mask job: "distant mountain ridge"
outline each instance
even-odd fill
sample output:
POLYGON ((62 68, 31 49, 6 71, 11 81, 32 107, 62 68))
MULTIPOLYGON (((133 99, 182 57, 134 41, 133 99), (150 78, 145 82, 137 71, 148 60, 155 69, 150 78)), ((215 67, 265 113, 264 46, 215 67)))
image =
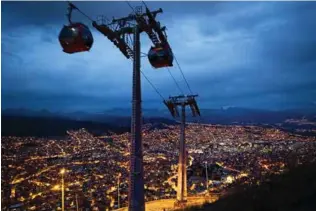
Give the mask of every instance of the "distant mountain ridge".
POLYGON ((85 121, 79 121, 68 119, 56 117, 42 117, 20 116, 2 116, 1 119, 2 124, 1 127, 1 136, 14 136, 25 137, 29 136, 40 137, 63 137, 67 135, 67 130, 78 130, 84 128, 94 135, 105 135, 110 132, 119 133, 129 132, 131 127, 122 127, 108 124, 104 123, 85 121))
MULTIPOLYGON (((224 109, 201 109, 201 118, 195 118, 191 117, 190 112, 188 112, 187 121, 192 122, 219 124, 271 124, 282 123, 289 119, 300 119, 305 118, 311 121, 316 121, 316 109, 303 109, 276 111, 257 109, 253 109, 233 107, 229 107, 224 109)), ((2 110, 2 116, 12 116, 35 117, 55 117, 79 121, 88 121, 112 124, 119 126, 130 126, 130 120, 131 110, 123 108, 114 108, 106 111, 92 113, 83 111, 69 112, 54 112, 44 109, 40 110, 20 109, 6 109, 2 110)), ((158 109, 143 109, 143 121, 149 123, 161 122, 162 123, 170 124, 174 123, 174 120, 167 109, 162 110, 158 109)))
MULTIPOLYGON (((54 112, 44 109, 38 111, 26 109, 7 109, 2 110, 1 121, 2 136, 64 136, 67 130, 85 128, 93 134, 98 135, 112 131, 116 133, 129 132, 131 124, 130 109, 116 109, 95 113, 90 113, 82 111, 74 112, 54 112)), ((247 109, 232 107, 224 109, 201 109, 201 118, 192 118, 189 111, 186 119, 188 123, 195 123, 229 125, 257 125, 267 127, 272 126, 292 132, 296 132, 295 129, 316 129, 316 112, 310 111, 272 111, 253 109, 247 109), (305 122, 313 122, 313 124, 301 124, 305 122)), ((171 125, 178 124, 179 119, 176 120, 171 117, 168 110, 148 109, 143 109, 143 124, 150 123, 151 125, 150 129, 163 129, 167 125, 171 125)), ((305 134, 314 136, 314 133, 308 132, 305 134)))
POLYGON ((316 110, 291 110, 275 111, 255 109, 236 108, 230 108, 223 110, 213 110, 207 109, 201 110, 202 118, 201 122, 205 123, 212 122, 222 124, 232 123, 265 124, 270 124, 281 123, 290 118, 295 119, 300 119, 305 117, 311 121, 316 115, 316 110))

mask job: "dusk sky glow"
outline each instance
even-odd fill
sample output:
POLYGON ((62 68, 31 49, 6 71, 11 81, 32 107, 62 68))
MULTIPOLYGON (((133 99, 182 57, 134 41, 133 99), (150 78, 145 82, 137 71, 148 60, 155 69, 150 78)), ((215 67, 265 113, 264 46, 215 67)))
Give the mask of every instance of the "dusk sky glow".
MULTIPOLYGON (((199 93, 200 108, 219 108, 223 106, 234 106, 251 108, 274 109, 307 108, 316 107, 316 2, 146 2, 151 10, 162 8, 164 12, 156 17, 167 28, 168 40, 194 93, 199 93)), ((80 110, 91 111, 100 111, 115 107, 131 107, 132 65, 110 41, 93 28, 89 20, 75 11, 73 20, 82 22, 89 26, 94 38, 94 43, 90 52, 70 55, 63 52, 58 40, 59 33, 63 25, 67 23, 66 15, 68 5, 64 2, 2 2, 2 82, 2 108, 24 108, 72 111, 80 110)), ((91 17, 96 19, 98 15, 104 15, 110 18, 125 16, 132 12, 127 3, 123 2, 74 2, 78 7, 91 17)), ((165 98, 180 93, 166 69, 153 69, 145 56, 140 67, 165 98)), ((144 78, 142 80, 143 108, 163 108, 161 99, 144 78)), ((175 62, 175 66, 170 69, 183 90, 188 93, 188 89, 175 62)), ((147 53, 152 43, 144 33, 141 37, 142 52, 147 53)), ((134 6, 141 5, 141 2, 129 2, 134 6)))

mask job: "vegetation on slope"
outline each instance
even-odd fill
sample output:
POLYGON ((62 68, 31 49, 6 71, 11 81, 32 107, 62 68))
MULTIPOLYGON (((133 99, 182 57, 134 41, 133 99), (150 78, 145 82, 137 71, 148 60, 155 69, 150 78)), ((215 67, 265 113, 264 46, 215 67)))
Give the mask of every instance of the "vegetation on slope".
POLYGON ((260 211, 316 211, 316 163, 312 164, 302 165, 282 175, 273 175, 270 180, 258 186, 250 187, 244 189, 232 195, 223 198, 212 204, 206 204, 201 207, 194 207, 185 210, 188 211, 260 211))

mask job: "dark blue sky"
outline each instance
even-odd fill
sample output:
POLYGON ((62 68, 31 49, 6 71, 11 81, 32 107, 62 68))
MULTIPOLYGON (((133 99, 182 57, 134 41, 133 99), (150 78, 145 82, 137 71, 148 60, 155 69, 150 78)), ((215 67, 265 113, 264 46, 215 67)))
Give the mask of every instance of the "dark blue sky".
MULTIPOLYGON (((272 109, 307 108, 316 106, 316 2, 147 2, 151 9, 163 8, 165 13, 158 15, 158 20, 167 26, 168 39, 193 91, 200 95, 200 107, 205 108, 218 108, 224 106, 233 106, 272 109)), ((108 39, 90 27, 95 40, 91 52, 69 55, 62 52, 57 36, 63 25, 67 23, 65 15, 67 7, 66 2, 2 2, 2 82, 2 108, 26 108, 58 110, 102 110, 113 107, 130 107, 131 93, 132 65, 108 39)), ((95 19, 98 15, 105 15, 110 18, 124 16, 132 12, 126 2, 76 2, 76 6, 95 19)), ((142 69, 165 98, 179 93, 166 69, 153 70, 146 58, 142 58, 142 69)), ((143 107, 162 107, 161 100, 149 84, 143 78, 143 107)), ((176 66, 170 69, 182 88, 188 92, 179 70, 176 66)), ((142 51, 147 53, 150 46, 149 39, 143 34, 142 39, 142 51)), ((90 25, 89 21, 74 11, 74 19, 90 25)), ((140 5, 140 2, 131 2, 133 6, 140 5)))

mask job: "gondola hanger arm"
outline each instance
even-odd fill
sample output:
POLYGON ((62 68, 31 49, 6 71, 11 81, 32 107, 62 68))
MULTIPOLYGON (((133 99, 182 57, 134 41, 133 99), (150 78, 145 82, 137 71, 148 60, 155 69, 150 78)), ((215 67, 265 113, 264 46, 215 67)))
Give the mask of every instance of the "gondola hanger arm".
POLYGON ((72 24, 71 17, 73 9, 77 9, 77 7, 75 5, 68 1, 68 6, 69 4, 68 10, 67 17, 70 24, 72 24))
POLYGON ((79 9, 79 8, 69 1, 67 1, 69 6, 68 8, 68 12, 67 16, 70 23, 72 23, 71 20, 71 14, 73 9, 75 9, 80 13, 90 20, 91 22, 95 21, 87 15, 79 9))

